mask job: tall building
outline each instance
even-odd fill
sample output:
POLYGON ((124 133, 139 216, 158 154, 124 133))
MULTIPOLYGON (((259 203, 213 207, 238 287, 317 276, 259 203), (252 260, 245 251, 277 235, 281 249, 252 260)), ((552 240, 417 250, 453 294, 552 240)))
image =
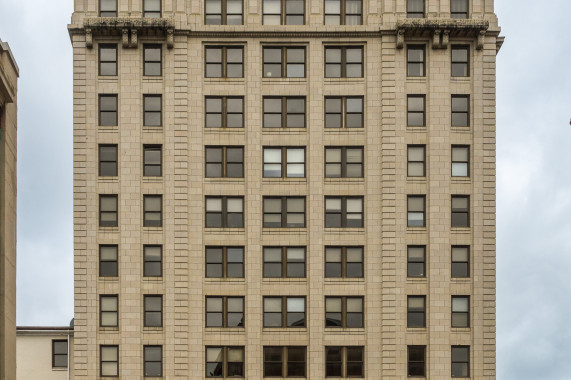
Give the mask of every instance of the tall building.
POLYGON ((8 44, 0 40, 0 380, 10 380, 16 377, 15 355, 16 347, 16 193, 17 121, 17 82, 19 70, 8 44))
POLYGON ((273 377, 400 379, 407 377, 495 379, 495 61, 502 42, 492 0, 99 0, 77 0, 69 29, 74 52, 75 379, 118 376, 122 379, 240 377, 252 380, 273 377))

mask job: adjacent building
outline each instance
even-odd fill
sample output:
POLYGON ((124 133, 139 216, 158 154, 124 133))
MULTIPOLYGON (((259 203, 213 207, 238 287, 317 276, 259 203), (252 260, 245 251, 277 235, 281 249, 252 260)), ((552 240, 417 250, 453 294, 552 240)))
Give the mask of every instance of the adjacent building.
POLYGON ((407 377, 495 379, 495 113, 496 55, 502 43, 493 0, 77 0, 69 29, 74 56, 74 167, 75 311, 74 370, 76 379, 205 378, 241 377, 253 380, 268 377, 402 379, 407 377))

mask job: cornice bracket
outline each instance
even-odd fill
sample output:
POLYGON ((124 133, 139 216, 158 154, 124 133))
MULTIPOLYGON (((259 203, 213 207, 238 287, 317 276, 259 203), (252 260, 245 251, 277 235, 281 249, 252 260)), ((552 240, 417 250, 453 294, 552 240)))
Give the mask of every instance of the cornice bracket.
POLYGON ((90 49, 93 47, 93 39, 92 32, 90 28, 86 28, 85 31, 85 43, 87 48, 90 49))
POLYGON ((135 29, 131 29, 131 38, 129 46, 132 48, 136 48, 138 45, 138 39, 137 30, 135 29))
POLYGON ((484 31, 480 31, 477 38, 477 44, 476 46, 477 50, 482 50, 484 46, 486 31, 482 30, 484 31))
POLYGON ((432 48, 435 49, 440 49, 441 47, 440 40, 441 30, 439 29, 437 29, 433 31, 433 39, 432 48))
POLYGON ((402 49, 404 46, 404 40, 405 30, 403 29, 398 29, 397 32, 397 38, 396 45, 397 49, 402 49))
POLYGON ((450 30, 447 29, 443 31, 442 38, 441 47, 442 49, 446 49, 448 48, 449 40, 450 30))
POLYGON ((174 30, 173 28, 169 28, 167 31, 167 47, 168 49, 172 49, 174 46, 174 30))
POLYGON ((122 44, 123 48, 128 48, 129 46, 129 30, 125 28, 126 29, 122 29, 122 44))

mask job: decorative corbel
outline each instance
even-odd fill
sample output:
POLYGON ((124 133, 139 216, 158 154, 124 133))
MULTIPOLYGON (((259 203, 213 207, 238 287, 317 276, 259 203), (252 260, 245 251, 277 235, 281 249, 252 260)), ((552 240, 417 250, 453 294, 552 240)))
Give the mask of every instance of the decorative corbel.
POLYGON ((123 48, 128 48, 129 46, 129 36, 128 29, 122 29, 122 44, 123 48))
POLYGON ((449 42, 449 38, 450 30, 444 30, 442 35, 442 39, 441 48, 443 49, 447 49, 448 47, 449 42))
POLYGON ((85 31, 85 40, 86 46, 89 50, 90 49, 93 47, 93 43, 92 32, 90 28, 86 28, 85 31))
POLYGON ((477 42, 477 50, 482 50, 484 46, 484 41, 486 32, 485 30, 481 30, 478 35, 477 42))
POLYGON ((404 29, 399 29, 397 32, 397 38, 396 45, 397 49, 402 49, 404 46, 404 36, 405 32, 404 29))
POLYGON ((167 47, 168 49, 172 49, 174 46, 174 29, 170 28, 167 31, 167 47))
POLYGON ((433 39, 432 48, 434 49, 438 49, 441 47, 440 42, 440 40, 441 30, 437 29, 433 31, 433 39))
POLYGON ((131 32, 131 34, 130 45, 128 45, 132 48, 136 48, 138 45, 138 40, 137 31, 136 29, 132 29, 131 32))

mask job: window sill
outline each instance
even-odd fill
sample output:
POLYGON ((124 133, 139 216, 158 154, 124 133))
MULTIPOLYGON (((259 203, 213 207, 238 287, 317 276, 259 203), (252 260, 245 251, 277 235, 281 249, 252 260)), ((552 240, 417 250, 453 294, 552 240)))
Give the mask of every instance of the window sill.
POLYGON ((409 182, 418 183, 427 183, 427 178, 426 176, 420 177, 420 176, 418 177, 407 177, 407 181, 409 182))
POLYGON ((52 367, 52 371, 61 372, 67 372, 68 370, 68 368, 66 367, 52 367))
POLYGON ((420 227, 407 226, 406 228, 408 233, 423 233, 427 232, 427 228, 426 226, 420 227))
POLYGON ((265 84, 274 84, 277 82, 282 82, 283 84, 292 83, 302 83, 307 82, 307 77, 299 78, 291 78, 285 77, 273 78, 266 77, 262 78, 262 83, 265 84))
POLYGON ((263 327, 263 333, 274 333, 287 334, 294 333, 306 334, 308 331, 307 327, 263 327))
POLYGON ((366 279, 362 278, 349 278, 343 277, 333 278, 329 277, 331 278, 324 278, 324 282, 328 284, 334 285, 340 285, 350 283, 360 284, 364 284, 366 279))
POLYGON ((349 82, 358 83, 364 83, 366 78, 362 77, 357 78, 351 77, 346 77, 332 78, 324 77, 324 82, 327 84, 345 83, 349 82))
POLYGON ((406 330, 409 333, 426 333, 428 332, 427 327, 407 327, 406 330))
POLYGON ((142 178, 142 182, 145 183, 162 183, 163 181, 163 177, 161 176, 146 176, 148 177, 143 176, 142 178))
POLYGON ((99 332, 103 332, 107 333, 114 332, 119 333, 119 327, 108 327, 110 326, 103 327, 99 326, 99 332))
POLYGON ((460 284, 469 284, 472 282, 472 278, 470 277, 451 277, 450 281, 453 283, 460 284))
POLYGON ((98 131, 101 132, 117 132, 119 131, 119 127, 118 125, 116 126, 98 126, 98 131))
POLYGON ((471 328, 469 327, 451 327, 451 332, 454 333, 467 333, 471 332, 471 328))
POLYGON ((346 134, 353 133, 364 134, 365 130, 365 128, 364 127, 354 128, 330 128, 324 127, 325 134, 336 135, 346 134))
POLYGON ((156 326, 150 327, 152 326, 144 326, 143 329, 143 333, 148 333, 161 332, 163 331, 163 327, 161 326, 156 326))
POLYGON ((427 127, 425 126, 406 126, 407 132, 427 132, 427 127))
POLYGON ((346 233, 353 234, 364 234, 365 232, 365 228, 363 227, 354 228, 350 227, 324 227, 324 231, 325 233, 334 234, 346 233))
POLYGON ((427 283, 428 281, 427 277, 407 277, 407 281, 413 283, 427 283))
POLYGON ((286 177, 284 178, 263 178, 263 182, 266 183, 285 183, 283 182, 290 183, 305 183, 307 182, 307 178, 303 177, 304 178, 296 177, 297 178, 290 177, 286 177))
POLYGON ((264 277, 263 280, 264 283, 290 283, 288 284, 295 283, 304 283, 308 282, 306 277, 302 278, 270 278, 264 277))
POLYGON ((365 334, 365 328, 353 328, 331 327, 325 327, 324 330, 326 334, 333 334, 354 335, 358 335, 365 334))
POLYGON ((296 234, 307 233, 307 229, 305 227, 301 228, 297 228, 277 227, 263 227, 262 232, 264 235, 283 234, 296 234))
POLYGON ((407 76, 406 79, 407 82, 418 83, 426 83, 427 81, 427 77, 425 76, 407 76))
POLYGON ((217 135, 221 133, 236 133, 245 134, 245 128, 220 128, 206 127, 204 128, 205 134, 210 134, 217 135))
POLYGON ((471 127, 469 126, 451 126, 450 128, 452 132, 465 133, 471 133, 471 127))
POLYGON ((470 76, 462 77, 455 77, 451 76, 450 79, 453 82, 466 83, 470 83, 472 78, 470 76))
POLYGON ((451 177, 451 181, 452 183, 463 184, 470 184, 471 182, 471 177, 451 177))
POLYGON ((208 227, 204 227, 204 232, 207 234, 234 234, 238 233, 242 234, 246 231, 245 230, 244 228, 224 228, 208 227))
POLYGON ((143 226, 143 231, 147 233, 152 232, 162 232, 163 230, 163 226, 157 227, 143 226))
POLYGON ((162 283, 163 281, 163 277, 155 276, 148 276, 146 277, 142 277, 144 283, 162 283))
POLYGON ((471 227, 451 227, 451 233, 464 234, 469 233, 473 232, 472 231, 471 227))
POLYGON ((143 76, 143 83, 162 83, 164 78, 162 77, 164 76, 143 76))
POLYGON ((118 276, 110 277, 112 276, 99 276, 99 281, 105 283, 118 283, 120 277, 118 276))
POLYGON ((307 128, 262 128, 262 135, 272 135, 276 133, 285 134, 303 134, 307 133, 307 128))
POLYGON ((346 183, 350 182, 353 183, 364 184, 366 179, 362 178, 347 177, 333 178, 327 178, 327 177, 323 180, 327 183, 346 183))
POLYGON ((163 131, 163 126, 143 126, 142 129, 143 132, 150 133, 155 133, 159 132, 162 133, 163 131))
POLYGON ((100 232, 119 232, 119 227, 117 226, 99 226, 98 228, 100 232))
POLYGON ((215 178, 211 177, 207 177, 203 179, 205 183, 213 183, 217 184, 230 183, 242 183, 246 180, 244 178, 240 178, 230 177, 232 178, 224 177, 217 177, 215 178))
POLYGON ((220 334, 218 333, 237 334, 244 334, 246 329, 244 328, 246 327, 230 327, 226 328, 222 327, 205 327, 205 332, 208 333, 215 333, 220 334))
POLYGON ((225 83, 223 84, 232 83, 241 84, 245 83, 245 78, 235 78, 215 77, 204 77, 204 82, 211 84, 216 83, 225 83))
POLYGON ((101 183, 118 183, 119 181, 119 180, 118 176, 99 176, 98 178, 98 182, 101 183))

